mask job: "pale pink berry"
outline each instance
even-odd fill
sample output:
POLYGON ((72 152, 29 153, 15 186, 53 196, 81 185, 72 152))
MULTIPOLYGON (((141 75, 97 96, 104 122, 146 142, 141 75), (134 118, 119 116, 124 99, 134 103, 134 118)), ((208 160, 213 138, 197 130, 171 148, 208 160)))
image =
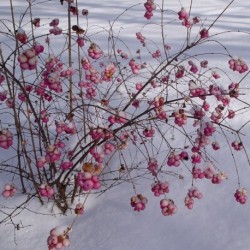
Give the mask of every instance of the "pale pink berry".
POLYGON ((240 188, 238 189, 237 189, 234 195, 235 198, 237 202, 239 202, 241 204, 245 204, 247 200, 248 196, 247 198, 247 190, 244 188, 240 188))
POLYGON ((139 212, 145 209, 147 202, 148 201, 147 198, 145 198, 142 194, 138 194, 135 196, 131 197, 130 202, 131 206, 134 208, 134 211, 138 211, 139 212))

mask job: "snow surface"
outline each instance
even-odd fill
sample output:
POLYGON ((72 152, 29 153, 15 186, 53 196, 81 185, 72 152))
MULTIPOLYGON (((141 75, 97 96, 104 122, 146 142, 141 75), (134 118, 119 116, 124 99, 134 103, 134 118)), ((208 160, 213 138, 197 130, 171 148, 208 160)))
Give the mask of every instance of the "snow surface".
MULTIPOLYGON (((190 183, 185 180, 180 180, 175 183, 173 194, 179 209, 177 214, 171 217, 163 217, 160 211, 159 204, 160 198, 154 198, 150 191, 149 183, 142 184, 137 189, 150 199, 144 212, 137 213, 131 209, 129 199, 134 194, 131 186, 123 184, 109 191, 97 198, 91 197, 85 205, 85 214, 77 219, 70 234, 71 244, 68 250, 78 250, 82 249, 91 250, 181 250, 185 249, 196 250, 250 250, 250 239, 249 235, 250 221, 250 202, 243 206, 236 203, 233 195, 237 187, 237 179, 229 153, 222 152, 219 161, 227 169, 231 177, 220 185, 213 185, 202 181, 198 186, 205 197, 195 203, 193 210, 189 211, 185 208, 183 201, 185 194, 184 190, 188 190, 190 183)), ((14 222, 21 227, 16 231, 11 223, 2 224, 0 228, 0 250, 25 250, 29 249, 40 250, 47 249, 47 238, 51 229, 57 226, 71 225, 75 215, 59 216, 54 209, 53 216, 49 215, 53 207, 43 207, 32 200, 28 206, 23 208, 20 214, 13 218, 14 222)), ((101 26, 109 26, 108 21, 112 21, 125 9, 133 5, 137 5, 120 17, 115 26, 129 31, 122 35, 126 43, 141 27, 145 23, 143 6, 139 0, 107 0, 97 1, 84 0, 80 7, 90 10, 89 22, 93 30, 99 30, 101 26)), ((214 34, 225 30, 243 31, 246 33, 230 33, 219 37, 236 56, 242 56, 250 65, 250 57, 249 14, 250 2, 243 0, 235 0, 235 2, 226 12, 210 32, 214 34)), ((230 1, 226 0, 213 0, 209 1, 193 0, 193 8, 192 13, 201 16, 205 21, 204 26, 209 25, 230 1)), ((40 17, 59 17, 64 10, 58 1, 51 1, 34 10, 36 15, 40 17)), ((242 186, 250 190, 249 174, 250 170, 244 157, 237 158, 242 186)), ((0 196, 0 219, 4 217, 4 211, 8 211, 23 200, 22 196, 18 196, 7 200, 0 196)), ((182 1, 170 0, 165 3, 169 10, 179 11, 182 3, 187 9, 191 1, 182 1)), ((175 25, 167 37, 170 44, 182 45, 181 32, 175 32, 175 25)), ((8 0, 0 0, 0 17, 9 19, 8 0)), ((23 10, 24 0, 14 0, 17 18, 23 10)), ((243 142, 249 152, 250 146, 249 138, 245 137, 243 142)), ((220 57, 216 56, 214 60, 220 62, 222 67, 228 67, 220 57)), ((176 13, 169 11, 168 14, 176 19, 176 13)), ((0 179, 0 186, 3 187, 6 180, 0 179)), ((155 38, 158 34, 152 30, 151 37, 155 38)), ((249 114, 240 119, 249 120, 249 114)), ((243 84, 247 87, 249 81, 245 80, 243 84)), ((156 4, 162 1, 155 0, 156 4)), ((5 154, 1 149, 0 154, 5 154)))

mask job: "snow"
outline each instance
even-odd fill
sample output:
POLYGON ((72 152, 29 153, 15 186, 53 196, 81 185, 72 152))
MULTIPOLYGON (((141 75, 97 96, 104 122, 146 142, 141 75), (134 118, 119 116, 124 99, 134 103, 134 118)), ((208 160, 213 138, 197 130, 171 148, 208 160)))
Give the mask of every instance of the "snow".
MULTIPOLYGON (((137 188, 149 199, 146 210, 139 213, 131 209, 129 198, 134 195, 133 187, 125 183, 115 187, 97 198, 91 196, 85 206, 85 213, 74 222, 73 229, 70 234, 71 246, 64 249, 75 250, 81 249, 96 250, 153 250, 180 250, 184 249, 201 250, 248 250, 250 243, 249 233, 250 223, 249 202, 243 206, 235 202, 233 195, 237 187, 237 177, 232 162, 231 153, 223 149, 218 162, 231 174, 229 179, 218 185, 213 185, 208 182, 199 182, 198 186, 203 194, 203 199, 196 201, 193 210, 187 210, 183 203, 185 195, 183 190, 188 190, 190 183, 186 180, 177 180, 171 188, 175 191, 171 194, 178 205, 178 212, 174 216, 168 217, 162 216, 159 205, 160 198, 154 198, 150 190, 150 183, 146 181, 137 188)), ((3 223, 0 228, 1 250, 22 250, 33 249, 40 250, 47 249, 47 238, 51 229, 58 226, 70 226, 76 216, 69 212, 67 216, 59 215, 52 203, 42 206, 31 199, 26 206, 22 206, 20 215, 18 210, 13 220, 14 224, 19 224, 19 230, 15 229, 10 221, 3 223)), ((114 25, 115 33, 120 30, 122 39, 126 42, 140 30, 144 22, 144 8, 140 0, 104 0, 99 3, 87 0, 80 4, 89 11, 89 32, 93 33, 109 25, 122 11, 133 5, 136 5, 123 14, 114 25)), ((219 20, 211 31, 211 35, 226 30, 232 30, 236 33, 226 33, 217 38, 222 42, 233 52, 235 56, 240 56, 250 64, 249 35, 249 25, 248 20, 250 3, 244 0, 236 0, 233 4, 219 20), (245 32, 238 34, 238 29, 245 32)), ((193 0, 193 12, 205 19, 204 26, 209 26, 223 9, 231 1, 221 0, 213 0, 209 1, 193 0)), ((171 0, 166 3, 168 9, 176 12, 169 11, 165 12, 169 17, 167 23, 172 27, 167 35, 167 41, 177 47, 182 45, 183 41, 181 39, 184 28, 177 26, 176 22, 171 24, 182 5, 188 9, 191 1, 181 1, 171 0)), ((63 16, 64 8, 56 1, 51 1, 34 9, 35 15, 43 18, 63 16)), ((22 202, 24 198, 20 194, 7 200, 0 196, 0 220, 6 216, 4 213, 22 202)), ((249 176, 250 170, 245 157, 237 157, 240 174, 241 185, 250 190, 249 176)), ((1 18, 9 19, 8 0, 2 0, 0 4, 1 18)), ((18 17, 24 8, 20 0, 12 1, 16 7, 18 17)), ((219 62, 220 67, 227 67, 218 54, 212 59, 219 62)), ((150 34, 152 39, 159 37, 157 29, 153 29, 150 34)), ((243 137, 243 142, 248 152, 250 147, 248 138, 243 137)), ((105 30, 99 34, 95 34, 94 39, 100 39, 104 38, 105 30)), ((8 176, 0 179, 0 187, 3 187, 8 176)), ((240 118, 248 122, 249 113, 240 118)), ((153 25, 146 25, 143 30, 150 30, 153 25)), ((218 45, 208 47, 212 51, 216 50, 218 45)), ((248 80, 242 83, 248 89, 248 80)), ((247 126, 243 132, 248 133, 247 126)), ((5 154, 1 148, 0 154, 5 154)), ((156 4, 162 1, 155 0, 156 4)), ((159 15, 156 10, 155 16, 159 15)))

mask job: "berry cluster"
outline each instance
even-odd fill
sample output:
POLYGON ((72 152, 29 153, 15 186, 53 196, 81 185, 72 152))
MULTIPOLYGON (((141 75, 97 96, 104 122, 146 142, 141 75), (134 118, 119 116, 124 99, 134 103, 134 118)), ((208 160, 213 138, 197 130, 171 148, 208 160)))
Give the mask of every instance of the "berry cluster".
POLYGON ((235 141, 234 140, 231 144, 233 148, 237 151, 239 151, 243 149, 243 143, 241 142, 235 141))
POLYGON ((189 15, 185 9, 185 8, 182 7, 180 11, 177 13, 179 18, 179 20, 183 21, 182 22, 182 25, 186 27, 187 28, 192 28, 190 27, 194 24, 196 24, 200 23, 200 19, 199 17, 195 17, 191 20, 189 16, 189 15))
POLYGON ((241 204, 245 204, 247 200, 247 190, 244 188, 240 188, 238 189, 237 189, 234 195, 235 198, 237 202, 239 202, 241 204))
POLYGON ((174 122, 179 126, 182 126, 186 124, 187 122, 187 115, 185 114, 185 110, 183 109, 177 109, 173 114, 173 115, 175 118, 174 122))
POLYGON ((229 63, 229 68, 240 73, 244 73, 249 70, 248 66, 245 61, 241 60, 243 59, 237 58, 239 59, 230 59, 228 63, 229 63))
POLYGON ((93 189, 96 190, 100 188, 101 186, 101 184, 99 180, 98 173, 99 175, 102 169, 100 165, 96 165, 96 166, 90 163, 84 163, 83 167, 82 168, 83 172, 78 173, 77 178, 77 182, 83 191, 89 191, 93 189))
POLYGON ((145 209, 146 205, 148 201, 146 197, 145 198, 142 194, 138 194, 135 196, 131 197, 130 201, 131 203, 131 205, 134 209, 134 211, 138 211, 139 212, 145 209))
POLYGON ((182 25, 188 28, 190 28, 192 24, 192 23, 190 19, 189 15, 185 9, 183 8, 178 12, 179 20, 182 20, 182 25))
POLYGON ((110 124, 116 124, 114 123, 122 124, 126 123, 128 121, 126 117, 126 114, 122 112, 118 112, 116 115, 112 115, 108 117, 108 122, 109 120, 110 124))
POLYGON ((41 184, 39 188, 39 193, 41 196, 50 198, 54 196, 55 193, 52 187, 47 184, 41 184))
POLYGON ((138 74, 140 69, 141 69, 141 65, 137 63, 136 63, 134 59, 131 59, 129 63, 129 67, 130 66, 133 73, 134 74, 138 74))
POLYGON ((111 81, 114 74, 116 70, 116 69, 115 65, 111 63, 112 64, 109 64, 106 66, 104 71, 102 75, 102 80, 107 81, 111 81))
POLYGON ((76 215, 83 215, 84 211, 84 205, 82 203, 78 203, 75 208, 74 211, 76 215))
POLYGON ((24 70, 32 70, 36 68, 37 64, 36 52, 35 49, 31 48, 32 49, 29 49, 20 54, 17 59, 20 64, 21 69, 24 70))
POLYGON ((49 30, 50 34, 58 35, 62 34, 62 29, 58 27, 59 23, 59 19, 55 18, 57 19, 53 19, 50 23, 51 24, 49 24, 52 28, 49 30))
POLYGON ((4 189, 2 193, 3 197, 8 198, 14 196, 15 192, 16 194, 16 189, 13 185, 9 184, 5 184, 4 189))
POLYGON ((147 128, 143 130, 143 135, 146 137, 150 138, 154 136, 155 132, 154 128, 147 128))
POLYGON ((180 155, 174 152, 173 152, 168 156, 167 165, 171 167, 171 166, 178 167, 180 164, 181 159, 180 155))
POLYGON ((203 87, 198 87, 196 83, 192 80, 189 82, 189 86, 190 94, 192 97, 200 97, 200 99, 204 100, 206 97, 205 98, 206 94, 206 89, 202 88, 203 87))
POLYGON ((144 3, 144 8, 145 6, 146 11, 144 15, 145 18, 147 19, 151 19, 152 15, 153 17, 153 12, 156 8, 155 3, 154 5, 154 0, 146 0, 148 1, 144 3))
POLYGON ((43 168, 45 166, 46 162, 46 160, 44 156, 42 156, 38 158, 37 161, 37 165, 39 168, 43 168))
POLYGON ((200 32, 200 38, 203 39, 208 38, 209 37, 209 33, 207 29, 205 28, 203 28, 200 32))
POLYGON ((48 238, 48 249, 51 250, 55 250, 61 249, 64 247, 68 247, 70 244, 69 235, 68 235, 71 230, 71 228, 65 227, 56 227, 50 231, 50 234, 48 238))
POLYGON ((173 200, 169 199, 162 199, 160 202, 160 206, 162 210, 162 214, 165 216, 170 216, 176 213, 177 211, 177 207, 174 203, 173 200))
POLYGON ((45 158, 47 163, 53 163, 57 162, 60 158, 61 157, 61 153, 58 148, 58 145, 48 145, 46 148, 46 154, 45 158))
POLYGON ((143 46, 145 46, 145 37, 140 33, 142 32, 137 32, 136 34, 136 38, 140 41, 143 46))
POLYGON ((194 202, 194 198, 201 199, 203 197, 202 193, 197 189, 199 188, 197 188, 193 186, 193 187, 190 188, 186 197, 185 198, 185 205, 188 209, 192 209, 193 207, 194 202))
POLYGON ((64 132, 67 134, 68 134, 72 135, 76 133, 76 127, 74 123, 72 122, 71 122, 67 124, 67 123, 55 121, 56 130, 57 134, 60 134, 64 132))
POLYGON ((73 162, 69 160, 67 160, 63 162, 60 164, 60 169, 64 171, 68 169, 72 168, 73 164, 73 162))
POLYGON ((16 39, 23 44, 27 43, 28 38, 25 32, 22 28, 18 28, 16 32, 16 39))
POLYGON ((154 175, 155 175, 158 168, 158 163, 156 159, 154 158, 150 158, 148 162, 148 166, 147 169, 154 175))
POLYGON ((98 47, 95 43, 92 43, 89 48, 88 51, 88 55, 93 59, 99 59, 103 54, 103 53, 98 47))
POLYGON ((152 184, 151 189, 151 190, 154 194, 154 196, 159 197, 159 196, 169 192, 169 183, 165 181, 166 182, 162 182, 158 181, 158 182, 152 184))
POLYGON ((13 136, 11 132, 6 128, 7 129, 2 129, 0 132, 0 147, 4 149, 9 149, 10 147, 11 145, 12 147, 13 141, 13 136))

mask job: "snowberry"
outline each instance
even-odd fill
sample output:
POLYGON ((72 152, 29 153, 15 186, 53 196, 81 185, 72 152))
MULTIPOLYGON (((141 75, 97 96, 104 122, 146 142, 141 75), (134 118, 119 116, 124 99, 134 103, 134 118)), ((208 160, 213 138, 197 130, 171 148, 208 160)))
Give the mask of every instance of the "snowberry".
POLYGON ((52 187, 47 184, 41 184, 39 188, 39 193, 41 196, 50 198, 53 197, 55 192, 54 191, 52 187))
POLYGON ((202 179, 206 176, 205 175, 202 169, 195 166, 194 166, 192 170, 192 175, 194 179, 202 179))
POLYGON ((153 54, 152 52, 152 57, 154 58, 158 58, 162 55, 161 54, 160 50, 156 50, 153 54))
POLYGON ((158 168, 158 163, 156 159, 154 158, 150 158, 148 162, 148 167, 147 167, 150 172, 152 172, 153 175, 155 175, 158 168))
POLYGON ((76 43, 77 43, 79 47, 83 47, 85 43, 85 41, 83 37, 78 37, 76 41, 76 43))
POLYGON ((228 63, 229 63, 230 70, 231 68, 234 71, 236 71, 240 73, 244 73, 249 70, 248 66, 242 59, 238 58, 239 59, 230 59, 228 63))
POLYGON ((89 12, 87 9, 83 9, 82 11, 82 15, 85 16, 86 16, 90 13, 89 12))
POLYGON ((43 168, 45 166, 46 162, 46 160, 44 156, 42 156, 38 158, 37 161, 37 165, 39 168, 43 168))
POLYGON ((10 145, 11 147, 13 143, 13 136, 11 132, 6 128, 7 129, 2 129, 0 132, 0 147, 4 149, 9 149, 10 145))
POLYGON ((209 33, 207 29, 205 28, 203 28, 200 32, 200 38, 203 39, 208 38, 209 37, 209 33))
POLYGON ((228 112, 228 116, 226 116, 230 119, 233 119, 235 116, 235 111, 229 109, 228 112))
POLYGON ((145 6, 146 11, 144 15, 145 18, 147 19, 151 19, 151 18, 153 15, 153 10, 157 9, 156 8, 155 3, 154 5, 154 0, 146 0, 148 1, 144 3, 144 8, 145 6))
POLYGON ((141 42, 144 47, 145 45, 145 37, 139 32, 136 33, 136 38, 141 42))
POLYGON ((177 109, 173 114, 175 118, 174 122, 179 126, 182 126, 186 124, 187 122, 187 117, 185 113, 184 109, 177 109))
POLYGON ((129 63, 129 67, 130 66, 133 73, 134 74, 138 74, 140 69, 141 69, 141 65, 137 63, 136 63, 134 59, 131 59, 129 63))
POLYGON ((211 180, 213 184, 219 184, 224 180, 228 178, 225 172, 220 172, 222 173, 215 174, 213 175, 211 180))
POLYGON ((234 195, 235 198, 237 202, 239 202, 241 204, 245 204, 247 200, 247 190, 244 188, 240 188, 238 189, 237 189, 234 195))
POLYGON ((84 212, 84 205, 82 203, 78 203, 75 208, 74 211, 76 215, 82 215, 84 212))
POLYGON ((229 92, 229 96, 235 98, 237 98, 239 95, 239 83, 232 83, 228 86, 229 92))
POLYGON ((54 163, 58 161, 59 160, 61 156, 61 152, 58 149, 56 145, 48 145, 46 149, 46 153, 45 158, 46 158, 46 162, 50 163, 54 163))
POLYGON ((28 38, 25 32, 22 28, 18 28, 16 32, 16 39, 20 42, 24 44, 27 42, 28 38))
POLYGON ((145 198, 142 194, 138 194, 135 196, 131 197, 130 201, 131 205, 134 209, 134 211, 138 211, 139 212, 145 209, 146 205, 148 201, 146 197, 145 198))
POLYGON ((165 216, 170 216, 176 213, 177 211, 177 207, 171 199, 162 199, 160 202, 160 206, 162 210, 162 214, 165 216))
POLYGON ((177 72, 175 74, 176 78, 179 79, 183 77, 185 72, 185 67, 184 66, 180 66, 177 68, 177 72))
POLYGON ((164 194, 169 192, 169 183, 165 181, 166 182, 162 182, 158 181, 158 182, 152 184, 151 186, 151 190, 154 194, 157 197, 164 194))
POLYGON ((215 150, 219 150, 220 148, 220 146, 218 142, 217 141, 213 141, 215 142, 211 142, 213 143, 211 144, 213 149, 215 150))
POLYGON ((2 195, 6 198, 8 198, 14 196, 14 195, 16 191, 16 189, 13 185, 9 184, 5 184, 4 189, 2 193, 2 195))
POLYGON ((101 186, 101 184, 97 175, 93 174, 89 172, 80 172, 82 173, 78 173, 77 178, 77 182, 81 189, 86 192, 87 191, 89 191, 93 189, 96 190, 100 188, 101 186))
POLYGON ((78 9, 75 5, 75 4, 72 3, 70 6, 69 11, 74 15, 78 15, 78 9))
POLYGON ((48 248, 49 250, 62 249, 63 247, 67 247, 70 245, 69 234, 72 229, 68 227, 56 227, 50 231, 50 234, 47 241, 48 243, 48 248))
POLYGON ((232 147, 237 151, 239 151, 243 149, 243 143, 241 142, 235 141, 231 143, 232 147))
POLYGON ((156 131, 152 128, 147 128, 143 130, 143 134, 144 136, 149 138, 154 136, 155 132, 156 131))
POLYGON ((192 163, 195 164, 200 163, 202 158, 201 154, 197 152, 196 152, 192 154, 191 157, 192 163))
POLYGON ((49 25, 52 27, 55 27, 59 25, 59 19, 55 18, 57 19, 53 19, 50 23, 49 25))
POLYGON ((19 55, 18 55, 17 59, 20 64, 21 69, 24 70, 31 70, 35 69, 37 65, 36 50, 33 48, 31 48, 24 51, 24 52, 19 55))
POLYGON ((185 9, 183 8, 178 12, 179 20, 183 20, 189 18, 189 16, 185 9))
POLYGON ((178 167, 180 165, 180 161, 181 159, 180 155, 173 152, 168 156, 167 165, 171 167, 172 166, 178 167))
POLYGON ((88 51, 88 55, 93 59, 99 59, 103 54, 103 53, 98 47, 95 43, 92 43, 89 48, 88 51))
POLYGON ((116 70, 116 69, 115 65, 111 63, 112 64, 109 64, 106 66, 104 71, 102 75, 102 80, 107 81, 111 81, 112 77, 116 70))
POLYGON ((62 34, 62 29, 57 26, 55 26, 49 30, 50 34, 58 35, 62 34))
POLYGON ((35 25, 33 26, 37 28, 40 27, 40 18, 34 18, 32 21, 32 24, 35 25))
POLYGON ((69 169, 73 166, 73 162, 68 160, 66 160, 60 164, 60 168, 61 170, 65 170, 69 169))

